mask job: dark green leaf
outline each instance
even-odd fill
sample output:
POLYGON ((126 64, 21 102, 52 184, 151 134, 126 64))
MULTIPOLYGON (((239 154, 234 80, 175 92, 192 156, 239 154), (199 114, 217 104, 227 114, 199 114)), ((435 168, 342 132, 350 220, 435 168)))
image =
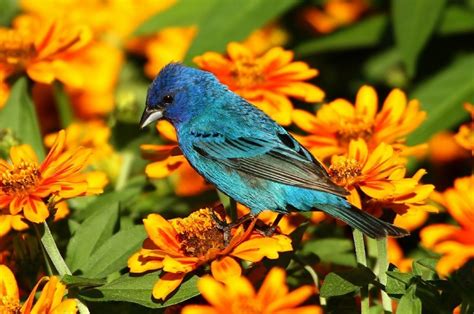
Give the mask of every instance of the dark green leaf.
POLYGON ((113 235, 113 232, 117 222, 119 207, 118 203, 113 203, 112 205, 96 212, 82 223, 71 239, 67 248, 67 255, 66 260, 72 272, 80 268, 86 264, 89 259, 91 254, 95 251, 108 239, 113 235))
POLYGON ((445 69, 417 87, 411 95, 411 97, 420 100, 423 110, 427 111, 427 120, 417 129, 412 133, 408 139, 408 144, 417 144, 425 142, 434 134, 442 130, 455 126, 464 119, 468 119, 468 114, 463 108, 463 102, 474 102, 474 75, 471 73, 474 68, 474 53, 457 60, 445 69))
POLYGON ((199 295, 196 285, 198 277, 194 276, 183 282, 175 292, 163 302, 152 299, 152 290, 154 285, 159 278, 159 272, 154 272, 143 275, 133 276, 127 273, 118 279, 97 289, 81 292, 81 297, 89 301, 122 301, 136 303, 151 308, 163 308, 180 303, 193 297, 199 295))
POLYGON ((437 22, 445 4, 446 0, 392 0, 393 26, 398 49, 406 67, 408 75, 412 77, 415 72, 417 59, 420 53, 428 41, 435 28, 437 22))
POLYGON ((387 281, 385 290, 388 294, 393 295, 400 295, 404 294, 407 288, 410 284, 412 280, 414 277, 414 275, 410 273, 401 273, 397 271, 387 271, 387 281))
POLYGON ((143 226, 139 225, 125 230, 120 231, 111 237, 88 258, 87 262, 81 269, 85 276, 93 278, 101 278, 127 267, 128 258, 140 248, 142 243, 146 237, 146 233, 143 226))
POLYGON ((61 282, 65 284, 68 288, 73 287, 95 287, 103 285, 106 283, 106 280, 104 279, 89 278, 78 276, 69 275, 65 275, 61 278, 61 282))
POLYGON ((422 305, 421 301, 415 294, 416 290, 416 286, 412 285, 407 291, 407 293, 402 296, 398 305, 397 309, 397 313, 410 314, 421 314, 422 312, 422 305))
POLYGON ((66 128, 73 121, 74 117, 74 113, 72 109, 71 103, 68 95, 65 93, 64 86, 57 82, 55 82, 54 87, 54 95, 55 101, 59 116, 62 128, 66 128))
POLYGON ((474 10, 458 5, 454 5, 449 7, 445 10, 441 21, 438 29, 438 33, 444 35, 448 35, 453 34, 474 32, 474 10))
POLYGON ((6 129, 11 129, 13 132, 15 137, 21 140, 21 143, 30 144, 40 159, 44 158, 45 154, 35 108, 28 91, 27 80, 25 77, 21 77, 16 81, 11 90, 9 97, 6 102, 5 107, 0 112, 0 127, 6 129))
POLYGON ((298 46, 294 49, 296 54, 300 57, 302 57, 318 53, 341 50, 342 49, 349 49, 375 46, 382 39, 388 25, 388 18, 382 14, 374 17, 367 18, 349 27, 336 32, 332 34, 308 41, 298 46))
POLYGON ((359 291, 360 287, 367 285, 375 279, 375 276, 369 268, 359 267, 351 270, 335 272, 330 273, 324 278, 324 282, 321 288, 320 293, 321 297, 328 298, 326 297, 339 296, 344 295, 349 293, 359 291))
POLYGON ((227 43, 234 41, 240 41, 244 39, 254 30, 263 26, 270 21, 281 15, 300 1, 296 0, 288 0, 272 1, 262 0, 242 1, 224 0, 217 3, 210 12, 198 25, 198 33, 190 47, 184 63, 191 63, 192 58, 207 51, 223 51, 227 43))
POLYGON ((306 242, 303 251, 304 254, 311 253, 315 254, 319 257, 322 262, 331 263, 348 266, 355 266, 356 262, 355 257, 353 253, 353 245, 351 240, 345 239, 331 238, 326 239, 321 239, 313 240, 306 242))

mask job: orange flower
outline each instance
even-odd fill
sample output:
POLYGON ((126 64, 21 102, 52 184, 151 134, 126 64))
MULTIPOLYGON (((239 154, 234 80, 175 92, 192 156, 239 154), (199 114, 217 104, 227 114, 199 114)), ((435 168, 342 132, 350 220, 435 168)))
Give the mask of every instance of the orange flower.
POLYGON ((250 50, 257 56, 259 56, 267 52, 271 48, 280 46, 284 46, 288 41, 289 34, 279 25, 274 23, 270 23, 262 28, 256 30, 251 33, 248 38, 241 43, 250 50))
POLYGON ((45 199, 54 197, 54 201, 50 199, 50 205, 55 205, 58 201, 92 193, 100 193, 102 189, 93 189, 86 175, 80 173, 85 167, 90 154, 89 150, 78 148, 72 151, 64 151, 66 136, 64 131, 60 131, 53 146, 43 162, 39 166, 37 157, 32 148, 27 145, 15 146, 11 148, 10 153, 11 164, 4 160, 0 159, 0 171, 1 175, 0 188, 0 207, 3 211, 1 215, 22 215, 25 219, 35 223, 43 222, 50 214, 45 199))
POLYGON ((393 194, 396 189, 390 177, 396 170, 403 167, 398 157, 391 146, 384 143, 379 144, 370 155, 366 142, 361 139, 350 141, 347 156, 333 156, 329 170, 329 174, 335 183, 345 187, 350 193, 348 200, 357 207, 362 208, 362 203, 361 196, 366 195, 371 198, 382 199, 393 194))
POLYGON ((143 242, 143 248, 129 258, 128 265, 131 273, 141 273, 152 270, 163 269, 163 273, 153 289, 153 296, 157 299, 164 299, 181 284, 186 274, 193 271, 202 265, 211 262, 211 271, 215 279, 223 281, 233 279, 241 275, 241 268, 236 258, 256 263, 266 257, 273 259, 278 258, 279 252, 291 251, 291 240, 284 235, 275 235, 271 237, 264 237, 258 233, 252 231, 252 224, 245 233, 242 226, 234 230, 228 246, 225 245, 224 234, 217 226, 211 214, 211 209, 207 208, 195 212, 184 218, 173 219, 168 221, 158 214, 150 214, 143 222, 149 238, 143 242))
POLYGON ((440 274, 445 276, 457 269, 470 259, 474 257, 474 195, 472 192, 474 189, 474 176, 455 179, 454 187, 446 190, 442 195, 443 202, 449 214, 458 222, 459 226, 447 224, 436 224, 430 225, 422 229, 420 234, 422 244, 433 251, 442 255, 437 265, 437 270, 440 274))
POLYGON ((399 244, 395 238, 387 238, 388 250, 387 248, 389 262, 395 265, 399 270, 403 272, 407 272, 411 271, 412 267, 413 260, 414 259, 405 257, 402 249, 399 244))
POLYGON ((193 59, 195 63, 204 70, 214 73, 220 81, 232 90, 261 109, 282 125, 289 125, 291 121, 291 113, 294 107, 288 98, 292 97, 303 101, 312 103, 321 101, 324 97, 324 92, 319 88, 305 81, 314 77, 318 74, 317 70, 310 68, 305 62, 293 62, 293 53, 278 47, 273 48, 258 58, 250 49, 241 44, 233 42, 227 45, 227 56, 214 52, 208 52, 193 59))
POLYGON ((469 153, 465 149, 458 141, 457 139, 460 133, 454 135, 454 133, 450 131, 444 131, 436 134, 430 139, 429 143, 428 156, 431 162, 436 164, 440 164, 451 162, 460 159, 465 159, 469 157, 469 153))
POLYGON ((324 159, 330 156, 347 152, 350 141, 356 139, 362 139, 366 141, 370 151, 383 142, 392 145, 396 151, 400 151, 405 155, 417 153, 423 146, 407 148, 404 144, 404 137, 420 125, 426 116, 426 112, 420 111, 420 103, 416 100, 407 101, 406 96, 400 89, 394 89, 387 97, 380 112, 377 112, 378 104, 376 91, 371 87, 362 85, 357 94, 355 105, 343 99, 337 99, 325 105, 314 115, 302 110, 293 110, 293 119, 296 125, 311 135, 297 137, 303 145, 319 158, 324 159))
POLYGON ((74 299, 63 299, 66 292, 66 288, 59 280, 57 276, 45 277, 41 278, 31 292, 25 303, 21 307, 19 296, 19 289, 15 277, 10 269, 4 265, 0 265, 0 313, 19 313, 23 314, 36 313, 42 314, 55 313, 77 313, 77 301, 74 299), (46 283, 36 303, 34 304, 35 295, 38 288, 44 281, 46 283))
POLYGON ((236 277, 230 282, 223 284, 209 276, 205 276, 198 281, 198 288, 203 296, 209 303, 209 305, 188 305, 183 310, 182 314, 212 314, 227 313, 231 314, 250 313, 265 313, 269 314, 300 313, 323 314, 321 307, 314 305, 298 306, 315 293, 315 288, 308 285, 302 286, 290 293, 286 281, 286 275, 284 270, 280 268, 272 268, 264 280, 258 292, 256 292, 249 280, 244 277, 236 277))
POLYGON ((459 145, 471 152, 471 153, 474 157, 474 107, 472 104, 466 103, 464 106, 466 110, 470 113, 471 118, 471 122, 469 124, 465 124, 460 127, 458 132, 455 136, 455 139, 459 145))
POLYGON ((315 8, 309 8, 304 11, 303 14, 304 19, 319 33, 329 33, 341 27, 352 23, 359 19, 362 14, 367 11, 368 5, 365 0, 327 0, 324 4, 324 9, 322 10, 315 8))
POLYGON ((156 126, 159 133, 166 139, 173 143, 166 145, 142 145, 141 147, 144 158, 154 161, 147 165, 145 170, 148 177, 155 179, 162 179, 171 176, 173 173, 172 180, 174 181, 175 191, 178 196, 191 196, 199 194, 205 191, 212 187, 194 170, 183 155, 177 144, 177 139, 174 127, 169 122, 161 121, 156 126))

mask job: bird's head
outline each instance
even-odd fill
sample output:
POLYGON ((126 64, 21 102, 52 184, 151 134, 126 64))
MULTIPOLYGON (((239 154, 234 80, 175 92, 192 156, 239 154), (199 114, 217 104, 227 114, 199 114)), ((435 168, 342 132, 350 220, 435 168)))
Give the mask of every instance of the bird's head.
POLYGON ((149 87, 146 101, 146 105, 140 121, 140 127, 143 128, 153 122, 163 118, 175 123, 188 120, 206 105, 205 96, 209 94, 209 90, 223 88, 214 75, 208 72, 185 66, 179 63, 170 63, 163 68, 149 87))

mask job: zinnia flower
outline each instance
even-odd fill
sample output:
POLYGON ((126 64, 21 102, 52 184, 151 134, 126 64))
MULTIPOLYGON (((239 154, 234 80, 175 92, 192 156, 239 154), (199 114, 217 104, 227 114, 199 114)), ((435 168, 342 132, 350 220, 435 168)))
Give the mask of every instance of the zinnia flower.
POLYGON ((209 303, 209 305, 188 305, 183 310, 182 314, 214 314, 227 313, 231 314, 250 313, 282 314, 286 313, 313 314, 323 314, 321 307, 315 305, 299 306, 315 293, 315 288, 308 285, 302 286, 290 292, 286 282, 286 275, 284 270, 280 268, 272 268, 264 280, 258 292, 256 292, 249 280, 244 277, 236 277, 232 281, 223 284, 209 276, 205 276, 198 281, 198 288, 202 295, 209 303))
POLYGON ((180 285, 186 275, 206 263, 211 263, 211 271, 215 279, 223 281, 238 277, 241 273, 241 268, 236 258, 252 262, 258 262, 265 257, 273 259, 278 258, 280 252, 291 251, 291 241, 288 237, 281 235, 275 235, 271 237, 265 237, 253 231, 253 225, 245 231, 241 225, 233 233, 228 245, 226 246, 224 234, 212 217, 211 209, 205 208, 191 214, 187 217, 168 220, 157 214, 150 214, 144 221, 144 226, 147 232, 148 236, 140 250, 129 258, 128 265, 131 273, 141 273, 152 270, 163 269, 163 273, 153 289, 153 297, 157 299, 164 299, 180 285))
POLYGON ((194 170, 183 155, 177 144, 177 139, 174 127, 168 122, 164 121, 160 121, 156 126, 159 133, 172 144, 162 145, 153 145, 149 144, 141 145, 143 156, 153 162, 147 165, 145 171, 148 177, 155 179, 161 179, 172 176, 171 177, 175 184, 175 191, 178 196, 191 196, 199 194, 205 191, 212 187, 194 170))
POLYGON ((317 76, 318 71, 309 67, 305 62, 293 62, 293 53, 278 47, 273 48, 264 54, 258 57, 248 47, 232 41, 227 47, 227 56, 214 52, 209 52, 194 58, 194 62, 202 69, 214 73, 220 81, 232 90, 261 109, 282 125, 289 125, 291 121, 291 112, 293 108, 290 97, 311 103, 318 102, 324 98, 324 92, 319 88, 305 81, 317 76))
POLYGON ((470 113, 471 121, 470 123, 462 125, 459 129, 458 133, 455 135, 455 139, 459 145, 471 152, 472 153, 474 157, 474 107, 472 104, 466 103, 464 106, 466 110, 470 113))
POLYGON ((369 150, 372 150, 381 143, 389 144, 405 155, 411 155, 417 153, 423 146, 407 148, 404 144, 405 137, 422 123, 426 116, 426 112, 420 111, 420 103, 416 100, 407 101, 406 96, 400 89, 394 89, 387 97, 379 113, 377 112, 378 104, 376 91, 372 87, 364 86, 358 90, 355 105, 343 99, 337 99, 321 107, 314 115, 302 110, 293 110, 293 119, 296 125, 310 134, 305 136, 297 136, 303 145, 319 158, 324 159, 330 156, 347 152, 349 144, 351 140, 363 139, 367 142, 369 150))
POLYGON ((474 257, 474 195, 472 192, 474 189, 474 176, 455 179, 454 187, 447 189, 442 195, 443 204, 449 213, 460 226, 448 224, 432 224, 422 229, 420 234, 422 245, 442 255, 436 267, 440 274, 445 276, 457 269, 470 259, 474 257))
POLYGON ((54 144, 43 162, 39 164, 38 159, 30 145, 15 146, 10 149, 10 163, 0 158, 0 172, 1 176, 0 187, 0 207, 3 215, 21 215, 28 220, 35 223, 43 222, 50 214, 48 205, 53 205, 63 200, 92 193, 100 193, 101 189, 95 187, 86 174, 80 173, 86 166, 90 151, 81 147, 74 150, 65 150, 66 135, 64 131, 60 131, 54 144), (54 203, 47 204, 51 201, 50 197, 54 197, 54 203))
POLYGON ((20 303, 18 286, 15 277, 10 269, 4 265, 0 265, 0 313, 19 313, 23 314, 36 313, 44 314, 53 313, 77 313, 77 301, 74 299, 63 299, 66 292, 66 287, 60 282, 58 277, 54 276, 41 278, 31 292, 26 302, 22 305, 20 303), (40 285, 46 283, 36 303, 34 301, 36 292, 40 285))

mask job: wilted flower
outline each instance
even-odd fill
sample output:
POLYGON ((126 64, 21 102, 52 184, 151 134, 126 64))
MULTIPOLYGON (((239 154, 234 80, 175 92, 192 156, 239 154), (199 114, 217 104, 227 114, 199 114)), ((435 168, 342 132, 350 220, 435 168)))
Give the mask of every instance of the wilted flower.
POLYGON ((252 231, 253 227, 249 227, 245 232, 242 226, 238 227, 233 233, 228 245, 226 246, 223 230, 219 229, 211 213, 211 209, 205 208, 192 213, 187 217, 168 220, 157 214, 150 214, 144 221, 144 226, 147 232, 148 236, 140 250, 129 258, 128 264, 131 273, 141 273, 152 270, 163 269, 163 273, 153 289, 153 296, 157 299, 164 299, 180 285, 187 273, 191 272, 206 263, 211 263, 211 272, 216 279, 225 281, 237 277, 241 274, 241 267, 235 258, 257 263, 265 257, 273 259, 278 258, 279 252, 291 251, 291 240, 284 235, 275 235, 271 237, 264 237, 258 233, 252 231))
POLYGON ((256 292, 249 280, 244 277, 236 277, 232 281, 223 284, 209 276, 205 276, 198 281, 198 288, 203 296, 209 303, 209 305, 189 305, 184 308, 182 314, 210 314, 227 313, 231 314, 250 313, 282 314, 285 313, 300 313, 323 314, 321 307, 315 305, 299 306, 315 293, 315 288, 308 285, 302 286, 295 290, 290 292, 286 282, 286 275, 284 270, 280 268, 272 268, 264 280, 258 292, 256 292))
POLYGON ((311 103, 318 102, 324 98, 324 92, 316 86, 306 81, 318 75, 318 71, 309 67, 306 63, 293 61, 293 53, 278 47, 273 48, 261 56, 257 56, 248 47, 232 41, 227 47, 227 56, 214 52, 209 52, 194 58, 195 63, 202 69, 211 72, 216 75, 218 79, 232 90, 261 109, 282 125, 289 125, 291 121, 291 114, 293 107, 289 97, 311 103))
POLYGON ((303 136, 297 136, 303 145, 319 158, 324 159, 330 156, 347 152, 351 140, 364 139, 370 151, 381 143, 391 144, 395 150, 400 152, 404 155, 412 155, 425 146, 408 147, 404 144, 405 136, 419 126, 426 117, 426 113, 420 110, 420 103, 416 100, 407 101, 406 96, 400 89, 394 89, 387 97, 380 112, 377 112, 378 104, 376 91, 372 87, 364 86, 358 90, 355 105, 343 99, 337 99, 321 107, 314 115, 302 110, 293 110, 293 119, 296 125, 310 134, 303 136))
POLYGON ((474 176, 455 179, 454 187, 448 189, 441 195, 441 199, 448 212, 460 226, 448 224, 432 224, 422 229, 420 234, 422 245, 442 255, 436 267, 438 272, 442 275, 447 275, 461 266, 470 259, 474 257, 474 195, 472 192, 474 189, 474 176))

